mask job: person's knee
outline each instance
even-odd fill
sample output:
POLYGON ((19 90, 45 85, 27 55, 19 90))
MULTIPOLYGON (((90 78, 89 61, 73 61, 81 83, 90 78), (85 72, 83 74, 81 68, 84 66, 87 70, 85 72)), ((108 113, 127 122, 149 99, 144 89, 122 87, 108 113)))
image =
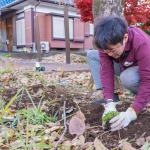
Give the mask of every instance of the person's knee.
POLYGON ((132 89, 139 86, 140 78, 138 73, 134 71, 131 70, 133 69, 128 69, 124 71, 123 71, 120 76, 120 80, 122 85, 126 88, 128 89, 132 89))
POLYGON ((130 87, 130 82, 131 84, 130 79, 130 78, 126 76, 126 74, 125 73, 121 73, 120 77, 120 81, 122 85, 126 88, 130 87))
POLYGON ((86 55, 88 60, 93 59, 95 59, 97 56, 98 54, 99 56, 98 51, 99 50, 90 50, 86 53, 88 54, 86 55))
POLYGON ((93 52, 94 51, 90 50, 88 51, 86 57, 87 55, 87 59, 91 59, 93 56, 93 52))

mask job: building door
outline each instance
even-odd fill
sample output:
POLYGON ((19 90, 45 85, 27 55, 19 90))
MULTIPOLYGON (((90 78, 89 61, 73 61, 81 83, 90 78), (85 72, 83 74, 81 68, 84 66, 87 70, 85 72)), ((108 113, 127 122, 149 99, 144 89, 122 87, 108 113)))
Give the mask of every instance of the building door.
POLYGON ((12 52, 13 48, 13 30, 12 21, 12 17, 8 18, 6 20, 6 28, 7 42, 7 47, 9 52, 12 52))

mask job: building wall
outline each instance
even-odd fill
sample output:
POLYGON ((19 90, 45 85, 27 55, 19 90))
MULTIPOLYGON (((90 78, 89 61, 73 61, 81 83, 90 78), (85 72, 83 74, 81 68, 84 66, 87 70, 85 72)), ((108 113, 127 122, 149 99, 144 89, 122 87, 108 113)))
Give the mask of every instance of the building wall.
POLYGON ((85 38, 84 45, 84 49, 93 49, 93 43, 92 45, 93 37, 90 32, 90 23, 85 23, 85 38))
POLYGON ((93 44, 92 43, 93 37, 91 36, 87 37, 85 37, 84 45, 84 49, 93 49, 93 44))
MULTIPOLYGON (((39 29, 40 33, 40 37, 41 41, 48 41, 50 44, 50 48, 65 48, 65 40, 54 40, 52 36, 53 33, 52 32, 53 28, 52 23, 52 15, 47 15, 43 13, 38 13, 39 29)), ((86 37, 85 39, 85 32, 84 27, 85 27, 83 22, 80 22, 80 19, 76 18, 74 18, 74 39, 72 40, 70 40, 70 48, 77 49, 82 49, 87 48, 89 49, 93 47, 92 44, 92 36, 86 37), (87 44, 84 44, 85 43, 87 44)))
POLYGON ((48 40, 47 35, 48 28, 47 27, 47 16, 43 13, 38 13, 38 19, 39 27, 40 37, 41 41, 47 41, 48 40))
POLYGON ((32 11, 31 13, 32 10, 30 9, 26 11, 25 12, 25 29, 26 35, 25 40, 26 38, 26 44, 27 46, 31 46, 32 44, 32 24, 31 15, 32 11))
MULTIPOLYGON (((56 15, 55 13, 62 15, 61 16, 65 13, 64 12, 63 8, 53 8, 45 6, 38 6, 37 8, 38 20, 39 24, 40 40, 43 41, 48 41, 50 45, 50 48, 65 48, 65 39, 53 39, 53 33, 52 16, 56 15)), ((70 40, 70 48, 73 49, 90 49, 93 47, 92 44, 92 36, 88 33, 90 33, 90 29, 89 24, 81 22, 77 15, 75 11, 69 10, 69 14, 73 20, 73 30, 74 34, 73 39, 70 40)), ((25 45, 17 45, 17 35, 13 34, 16 40, 14 43, 14 47, 20 48, 27 47, 31 47, 31 49, 36 40, 35 32, 34 17, 34 13, 35 5, 34 7, 31 5, 29 5, 22 8, 16 12, 16 17, 15 14, 13 19, 14 25, 13 24, 14 29, 14 32, 16 32, 15 29, 17 30, 16 23, 17 19, 16 19, 19 13, 23 13, 24 12, 25 35, 23 36, 25 39, 25 45)), ((2 42, 6 42, 6 27, 3 19, 2 24, 2 33, 1 33, 3 37, 2 42)), ((7 45, 5 44, 6 46, 3 45, 3 49, 6 50, 7 50, 7 45)), ((22 34, 18 36, 18 37, 22 35, 22 34)), ((18 29, 18 31, 20 33, 19 31, 18 29)))
POLYGON ((77 42, 84 42, 84 38, 85 36, 84 35, 85 31, 85 27, 83 22, 81 22, 79 18, 74 18, 74 41, 77 42))
POLYGON ((53 16, 49 15, 46 17, 47 28, 47 32, 46 33, 48 42, 49 40, 50 46, 51 48, 52 42, 51 44, 52 38, 52 17, 53 16))

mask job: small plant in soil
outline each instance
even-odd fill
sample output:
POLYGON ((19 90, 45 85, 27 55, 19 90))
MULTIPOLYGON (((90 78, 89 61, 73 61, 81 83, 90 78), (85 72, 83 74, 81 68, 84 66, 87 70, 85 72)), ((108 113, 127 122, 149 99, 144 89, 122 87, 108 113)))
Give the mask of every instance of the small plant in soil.
POLYGON ((110 130, 110 125, 109 121, 116 116, 120 114, 119 113, 118 111, 111 111, 106 114, 105 115, 102 119, 102 126, 104 130, 110 130))

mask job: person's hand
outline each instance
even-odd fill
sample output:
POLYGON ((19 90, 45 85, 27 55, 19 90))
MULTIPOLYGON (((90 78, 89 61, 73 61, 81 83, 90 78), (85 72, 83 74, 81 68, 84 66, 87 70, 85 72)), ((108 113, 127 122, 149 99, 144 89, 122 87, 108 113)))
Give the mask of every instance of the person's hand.
POLYGON ((131 108, 131 107, 127 109, 126 112, 122 112, 118 115, 110 120, 109 122, 111 125, 111 131, 114 131, 119 130, 127 126, 128 126, 131 121, 136 120, 137 116, 136 113, 133 108, 131 108))
POLYGON ((103 114, 102 117, 102 119, 105 115, 106 114, 111 111, 116 111, 116 105, 113 101, 112 99, 112 102, 110 102, 104 105, 104 109, 105 109, 103 114))

